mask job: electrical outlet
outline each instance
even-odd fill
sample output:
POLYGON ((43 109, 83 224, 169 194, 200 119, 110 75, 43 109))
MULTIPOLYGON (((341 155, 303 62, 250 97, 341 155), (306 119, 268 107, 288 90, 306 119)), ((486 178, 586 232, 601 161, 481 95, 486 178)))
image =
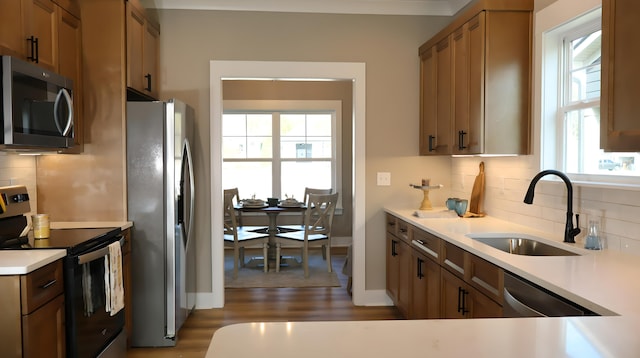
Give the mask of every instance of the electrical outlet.
POLYGON ((390 186, 391 184, 391 173, 387 172, 378 172, 377 175, 377 185, 380 186, 390 186))

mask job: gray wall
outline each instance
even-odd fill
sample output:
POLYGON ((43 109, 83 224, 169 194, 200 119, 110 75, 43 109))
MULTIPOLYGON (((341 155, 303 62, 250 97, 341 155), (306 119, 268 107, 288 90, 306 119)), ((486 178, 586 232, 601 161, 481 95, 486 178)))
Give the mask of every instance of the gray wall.
MULTIPOLYGON (((209 61, 216 60, 269 61, 366 62, 366 258, 366 289, 385 289, 385 234, 383 206, 397 204, 419 208, 423 193, 409 187, 408 183, 419 183, 421 178, 431 178, 432 182, 448 185, 450 178, 450 158, 424 158, 418 156, 419 100, 419 68, 418 47, 432 35, 445 26, 449 17, 309 14, 174 10, 160 10, 159 17, 161 28, 161 98, 179 97, 194 107, 198 118, 195 148, 196 179, 198 192, 196 233, 198 242, 198 292, 211 292, 210 180, 212 175, 218 175, 219 168, 210 168, 210 118, 209 61), (376 172, 392 172, 391 187, 378 187, 375 182, 376 172)), ((444 203, 449 190, 432 191, 431 200, 435 203, 444 203)))

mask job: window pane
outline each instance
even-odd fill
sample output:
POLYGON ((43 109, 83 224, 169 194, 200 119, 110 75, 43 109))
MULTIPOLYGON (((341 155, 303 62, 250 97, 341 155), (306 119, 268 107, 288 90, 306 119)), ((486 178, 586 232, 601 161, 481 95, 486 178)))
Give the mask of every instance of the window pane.
POLYGON ((283 162, 281 166, 282 176, 282 180, 281 193, 284 195, 293 196, 302 201, 305 187, 320 188, 326 189, 331 188, 331 162, 325 161, 323 162, 283 162))
POLYGON ((247 137, 248 145, 247 158, 272 158, 272 137, 247 137))
POLYGON ((565 116, 566 126, 566 144, 565 151, 566 155, 565 160, 567 172, 579 174, 620 175, 635 176, 640 175, 640 171, 636 170, 636 163, 640 158, 638 153, 615 153, 605 152, 599 148, 600 138, 600 107, 595 107, 586 109, 567 112, 565 116))
POLYGON ((222 137, 222 152, 223 158, 246 158, 246 141, 245 137, 222 137))
POLYGON ((246 115, 242 114, 223 114, 222 121, 222 136, 246 136, 246 115))
POLYGON ((305 136, 306 132, 306 123, 304 114, 280 114, 280 126, 281 136, 305 136))
POLYGON ((222 169, 224 175, 222 175, 222 185, 224 189, 238 187, 241 199, 251 198, 254 194, 256 198, 265 199, 271 197, 272 187, 272 164, 269 162, 223 162, 222 169))
POLYGON ((570 58, 569 69, 571 85, 566 87, 570 92, 568 97, 571 102, 600 97, 600 71, 601 37, 601 31, 599 30, 581 37, 570 42, 569 54, 570 58))
POLYGON ((247 114, 247 136, 272 136, 272 114, 247 114))
POLYGON ((332 134, 331 128, 332 120, 332 114, 311 114, 307 116, 307 122, 308 126, 307 135, 310 136, 331 136, 332 134))

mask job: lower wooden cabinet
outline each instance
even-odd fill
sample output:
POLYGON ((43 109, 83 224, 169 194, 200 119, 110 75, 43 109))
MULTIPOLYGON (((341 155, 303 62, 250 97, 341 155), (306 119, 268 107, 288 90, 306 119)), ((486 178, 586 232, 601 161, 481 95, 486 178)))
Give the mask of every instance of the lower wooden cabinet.
POLYGON ((502 317, 502 306, 489 298, 447 270, 443 269, 441 271, 442 298, 441 303, 441 318, 453 319, 458 318, 489 318, 502 317))
POLYGON ((410 286, 410 271, 411 255, 409 246, 402 240, 390 234, 387 234, 387 256, 386 260, 387 266, 387 275, 386 280, 388 293, 403 316, 407 317, 409 312, 410 286))
POLYGON ((429 233, 411 225, 391 215, 387 215, 387 253, 386 260, 387 268, 386 275, 387 293, 403 316, 410 319, 467 318, 479 318, 502 317, 502 309, 504 273, 501 268, 429 233))
POLYGON ((65 319, 63 285, 63 271, 62 260, 52 263, 25 275, 14 275, 0 276, 0 315, 2 319, 0 327, 0 357, 6 358, 13 357, 65 357, 65 319))
POLYGON ((440 318, 440 274, 441 268, 439 264, 418 251, 414 248, 411 253, 412 258, 410 310, 409 311, 409 318, 414 319, 431 319, 440 318))

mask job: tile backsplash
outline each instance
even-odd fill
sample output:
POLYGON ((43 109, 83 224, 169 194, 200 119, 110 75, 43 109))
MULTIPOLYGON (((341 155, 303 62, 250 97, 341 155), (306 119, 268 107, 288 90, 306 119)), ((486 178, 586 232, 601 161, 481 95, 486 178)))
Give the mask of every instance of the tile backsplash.
POLYGON ((35 156, 27 155, 19 155, 14 153, 0 152, 0 186, 21 185, 25 185, 29 193, 31 213, 36 213, 37 207, 36 176, 36 161, 35 156))
MULTIPOLYGON (((470 157, 452 158, 451 195, 463 198, 469 198, 481 161, 485 162, 485 192, 484 211, 489 215, 527 226, 556 235, 560 241, 563 237, 567 206, 566 199, 567 195, 565 183, 558 181, 540 181, 536 187, 533 205, 527 205, 523 201, 527 189, 531 180, 539 171, 532 155, 515 157, 485 158, 470 157)), ((580 215, 579 224, 582 231, 575 241, 583 244, 589 219, 599 220, 605 247, 607 248, 640 255, 640 190, 588 186, 573 183, 573 212, 580 215)), ((546 176, 545 179, 558 179, 554 176, 546 176)))

